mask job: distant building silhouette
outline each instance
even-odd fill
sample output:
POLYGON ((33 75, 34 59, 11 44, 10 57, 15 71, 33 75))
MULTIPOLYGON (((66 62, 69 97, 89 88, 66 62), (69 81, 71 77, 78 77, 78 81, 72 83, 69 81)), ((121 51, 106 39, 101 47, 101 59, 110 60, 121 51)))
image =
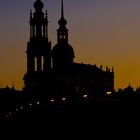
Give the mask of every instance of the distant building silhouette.
POLYGON ((48 38, 48 26, 47 11, 45 15, 42 10, 44 6, 41 0, 37 0, 34 4, 35 12, 30 14, 30 37, 29 41, 27 45, 27 71, 24 77, 24 91, 30 94, 35 97, 42 97, 50 95, 69 96, 73 95, 76 96, 83 94, 88 94, 95 95, 99 96, 108 92, 114 92, 114 73, 113 68, 111 72, 108 66, 105 71, 102 68, 102 66, 99 68, 95 65, 82 64, 76 63, 74 61, 75 54, 72 46, 68 42, 68 30, 66 27, 67 22, 65 18, 64 19, 63 0, 62 2, 61 13, 61 17, 59 21, 58 20, 59 27, 57 30, 57 43, 52 49, 51 43, 48 38))

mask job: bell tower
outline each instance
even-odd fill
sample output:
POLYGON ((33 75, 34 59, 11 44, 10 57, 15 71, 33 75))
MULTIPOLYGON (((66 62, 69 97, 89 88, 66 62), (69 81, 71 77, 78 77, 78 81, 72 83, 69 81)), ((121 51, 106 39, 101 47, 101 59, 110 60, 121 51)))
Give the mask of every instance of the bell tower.
POLYGON ((24 89, 28 91, 35 91, 42 90, 46 87, 48 76, 50 74, 51 68, 51 42, 48 41, 48 23, 47 10, 45 14, 42 10, 44 6, 44 5, 41 0, 36 0, 34 4, 34 8, 35 10, 33 14, 31 10, 30 13, 30 38, 28 43, 27 44, 27 52, 26 50, 27 58, 27 72, 24 77, 24 85, 25 85, 24 89))
POLYGON ((64 17, 64 13, 63 0, 62 0, 61 9, 61 17, 58 22, 59 26, 59 28, 57 30, 57 44, 53 47, 52 52, 53 69, 59 70, 67 68, 69 69, 73 63, 73 61, 74 57, 75 57, 73 48, 72 47, 68 42, 68 30, 66 26, 67 25, 67 21, 64 17))
POLYGON ((63 4, 63 0, 62 0, 61 9, 61 17, 59 21, 58 20, 59 27, 57 31, 57 41, 60 42, 68 42, 68 29, 66 27, 67 22, 64 17, 64 11, 63 4))

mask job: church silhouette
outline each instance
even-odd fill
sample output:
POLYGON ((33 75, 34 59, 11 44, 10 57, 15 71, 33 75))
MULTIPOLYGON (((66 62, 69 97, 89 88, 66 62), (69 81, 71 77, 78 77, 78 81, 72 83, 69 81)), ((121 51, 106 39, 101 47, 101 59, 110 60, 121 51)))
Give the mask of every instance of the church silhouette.
POLYGON ((101 111, 108 111, 115 112, 113 111, 123 112, 127 111, 134 112, 140 112, 140 88, 137 88, 136 91, 132 88, 130 84, 127 88, 116 91, 114 89, 114 72, 113 68, 109 68, 108 65, 104 71, 103 66, 97 67, 96 64, 94 65, 79 63, 74 62, 75 55, 73 47, 69 44, 67 24, 67 21, 64 16, 64 11, 63 0, 61 4, 61 16, 59 22, 58 20, 59 27, 57 30, 57 43, 53 47, 49 39, 48 26, 48 15, 47 11, 43 12, 44 5, 41 0, 36 0, 34 3, 34 12, 30 11, 30 37, 27 46, 26 54, 27 56, 27 71, 23 77, 24 83, 23 89, 20 91, 16 90, 14 86, 11 88, 8 87, 0 89, 0 106, 1 112, 0 118, 9 119, 22 118, 36 119, 40 118, 45 117, 49 114, 60 113, 89 113, 101 111))
POLYGON ((47 11, 45 14, 42 10, 44 6, 41 0, 36 0, 34 4, 35 11, 34 13, 30 12, 30 38, 27 44, 27 52, 26 50, 27 58, 27 71, 24 77, 24 86, 23 91, 35 98, 43 98, 47 96, 58 96, 62 97, 71 96, 80 96, 86 94, 94 95, 98 96, 109 93, 114 91, 114 73, 113 68, 111 69, 107 67, 105 71, 102 69, 102 65, 99 69, 96 65, 80 64, 73 61, 75 56, 73 48, 69 43, 68 35, 67 22, 64 16, 63 3, 62 0, 61 13, 61 17, 59 21, 58 20, 59 27, 57 30, 57 44, 54 46, 52 46, 48 36, 48 19, 47 11))

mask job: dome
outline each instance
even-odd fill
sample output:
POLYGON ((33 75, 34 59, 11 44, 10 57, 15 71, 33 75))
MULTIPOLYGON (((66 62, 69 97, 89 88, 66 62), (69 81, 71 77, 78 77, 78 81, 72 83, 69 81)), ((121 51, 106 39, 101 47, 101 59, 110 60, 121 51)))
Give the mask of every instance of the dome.
POLYGON ((59 43, 53 47, 52 52, 52 56, 53 58, 62 59, 60 58, 64 59, 66 58, 73 59, 75 57, 73 48, 72 47, 72 46, 67 43, 62 43, 64 44, 59 43))
POLYGON ((61 26, 65 26, 67 23, 67 21, 62 17, 58 22, 59 25, 61 26))
POLYGON ((37 10, 41 11, 44 6, 44 4, 40 1, 42 0, 36 0, 36 2, 34 4, 34 8, 37 10))

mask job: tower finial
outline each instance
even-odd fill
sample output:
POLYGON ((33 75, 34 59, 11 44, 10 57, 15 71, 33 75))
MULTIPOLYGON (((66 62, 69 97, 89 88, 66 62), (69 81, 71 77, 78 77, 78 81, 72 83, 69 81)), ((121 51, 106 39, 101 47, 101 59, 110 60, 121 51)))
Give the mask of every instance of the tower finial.
POLYGON ((62 0, 61 11, 61 18, 65 17, 64 16, 64 9, 63 4, 63 0, 62 0))
POLYGON ((37 11, 42 11, 42 10, 44 6, 44 5, 41 0, 36 0, 34 3, 34 7, 36 10, 37 11))
POLYGON ((67 23, 67 22, 64 17, 64 13, 63 0, 62 0, 61 7, 61 17, 59 21, 58 20, 59 25, 64 27, 67 23))

